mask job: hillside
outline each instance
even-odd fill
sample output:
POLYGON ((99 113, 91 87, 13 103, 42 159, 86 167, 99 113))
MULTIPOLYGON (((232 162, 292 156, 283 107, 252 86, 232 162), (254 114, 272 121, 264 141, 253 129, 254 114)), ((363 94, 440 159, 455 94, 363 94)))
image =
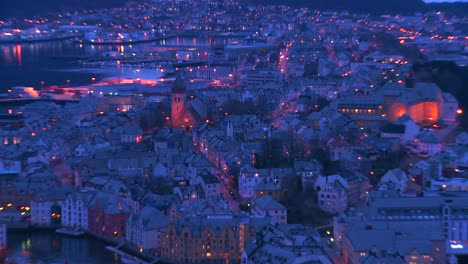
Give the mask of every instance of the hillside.
POLYGON ((468 11, 468 3, 435 3, 427 4, 420 0, 329 0, 325 1, 321 0, 243 0, 250 4, 255 4, 276 5, 280 4, 298 7, 307 7, 313 10, 323 10, 346 11, 357 13, 373 13, 377 14, 384 13, 394 13, 411 14, 416 12, 435 11, 446 11, 464 16, 468 11))
POLYGON ((115 7, 121 6, 130 1, 126 0, 0 0, 0 18, 10 17, 14 16, 16 17, 47 14, 49 12, 53 12, 70 10, 115 7))

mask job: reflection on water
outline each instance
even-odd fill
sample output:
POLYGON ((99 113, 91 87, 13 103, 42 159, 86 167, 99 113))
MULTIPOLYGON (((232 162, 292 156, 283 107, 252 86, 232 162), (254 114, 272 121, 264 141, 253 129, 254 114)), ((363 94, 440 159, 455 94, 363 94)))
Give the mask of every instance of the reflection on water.
MULTIPOLYGON (((10 87, 17 86, 32 86, 37 88, 42 86, 42 82, 45 86, 52 85, 65 85, 69 79, 73 85, 89 84, 92 77, 98 78, 103 77, 88 71, 67 71, 55 72, 51 70, 56 69, 66 70, 71 69, 79 69, 80 65, 75 64, 66 59, 58 59, 56 58, 71 57, 98 56, 105 52, 114 51, 129 53, 145 50, 150 47, 163 45, 172 46, 178 45, 185 46, 190 45, 207 47, 213 44, 230 42, 227 38, 214 39, 208 38, 204 39, 198 38, 189 37, 185 38, 173 38, 165 40, 161 40, 154 43, 144 43, 140 44, 108 46, 104 45, 82 45, 68 41, 44 42, 21 44, 0 44, 0 94, 5 93, 10 87)), ((114 71, 115 78, 118 75, 114 71)))
POLYGON ((19 264, 26 263, 70 263, 90 263, 88 264, 99 263, 120 263, 118 256, 105 249, 106 244, 91 238, 78 238, 63 236, 47 231, 39 231, 31 233, 23 232, 12 232, 8 233, 7 252, 7 259, 13 261, 19 264))

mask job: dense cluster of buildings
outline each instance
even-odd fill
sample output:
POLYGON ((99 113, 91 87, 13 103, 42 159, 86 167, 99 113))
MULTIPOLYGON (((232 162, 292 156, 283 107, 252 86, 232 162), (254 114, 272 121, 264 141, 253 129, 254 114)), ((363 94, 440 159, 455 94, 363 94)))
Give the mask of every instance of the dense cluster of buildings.
MULTIPOLYGON (((95 11, 81 17, 63 16, 61 29, 81 32, 90 42, 137 40, 146 34, 161 36, 173 34, 227 35, 234 39, 229 43, 188 51, 182 48, 173 54, 175 75, 163 78, 108 80, 65 93, 73 94, 73 100, 60 104, 54 102, 55 95, 9 109, 0 116, 0 220, 8 225, 63 227, 82 231, 114 243, 124 243, 138 254, 172 263, 442 263, 457 261, 454 255, 468 253, 466 192, 468 188, 465 171, 468 166, 468 134, 458 128, 457 116, 463 113, 455 97, 431 81, 420 81, 411 68, 414 59, 407 51, 415 46, 423 54, 466 53, 466 40, 458 19, 441 13, 418 14, 413 16, 374 16, 295 9, 284 6, 244 6, 237 2, 177 1, 152 3, 107 11, 95 11), (327 228, 316 230, 310 220, 323 222, 327 228), (97 16, 103 20, 94 26, 88 23, 97 16), (317 213, 312 216, 302 213, 304 208, 317 213), (194 16, 190 19, 184 17, 188 10, 194 16)), ((8 31, 7 22, 0 25, 0 36, 18 33, 8 31)))

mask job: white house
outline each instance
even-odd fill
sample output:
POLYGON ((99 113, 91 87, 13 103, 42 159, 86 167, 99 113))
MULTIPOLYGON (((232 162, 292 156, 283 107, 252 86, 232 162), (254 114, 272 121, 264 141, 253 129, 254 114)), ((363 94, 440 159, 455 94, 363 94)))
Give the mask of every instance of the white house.
POLYGON ((80 191, 70 194, 66 199, 63 204, 62 209, 62 225, 65 227, 76 228, 86 230, 88 227, 88 205, 94 196, 95 192, 85 189, 80 190, 80 191))
POLYGON ((327 182, 319 189, 318 194, 318 203, 320 208, 324 211, 331 214, 340 213, 344 212, 348 206, 348 202, 346 188, 338 178, 334 179, 333 178, 327 182))
POLYGON ((249 165, 248 165, 241 168, 239 175, 238 184, 238 191, 240 196, 245 199, 249 199, 255 197, 255 186, 262 182, 264 178, 268 177, 268 171, 256 169, 249 165))
POLYGON ((420 127, 413 121, 409 115, 405 114, 404 114, 395 121, 395 125, 404 125, 404 132, 401 136, 400 138, 401 142, 406 142, 414 139, 416 135, 420 132, 420 127))
POLYGON ((133 245, 138 248, 140 252, 144 252, 159 253, 161 242, 161 237, 166 228, 169 223, 169 218, 158 210, 147 205, 138 212, 131 215, 127 220, 126 233, 126 239, 133 245))
POLYGON ((31 224, 36 225, 45 225, 43 226, 49 225, 52 223, 52 219, 56 217, 55 213, 52 212, 52 207, 56 202, 56 201, 48 199, 47 198, 43 196, 39 196, 32 200, 30 205, 31 209, 30 215, 31 219, 31 224))
POLYGON ((260 197, 253 200, 252 205, 252 211, 254 215, 261 216, 272 216, 275 222, 281 224, 287 224, 287 208, 270 196, 269 195, 265 195, 260 197))
POLYGON ((204 170, 199 174, 197 178, 197 182, 200 184, 204 191, 206 197, 211 196, 219 196, 220 194, 220 182, 213 174, 206 170, 204 170))
POLYGON ((407 190, 408 182, 409 178, 405 172, 399 168, 395 168, 386 172, 380 180, 380 184, 388 185, 392 184, 396 187, 394 188, 401 193, 403 193, 407 190))
POLYGON ((120 135, 120 142, 123 143, 140 143, 142 140, 143 136, 143 132, 140 127, 139 127, 135 125, 131 126, 126 126, 120 127, 115 130, 115 134, 116 133, 120 135))
POLYGON ((435 135, 431 130, 424 130, 417 135, 416 134, 416 139, 417 147, 421 154, 425 154, 430 156, 440 152, 442 149, 442 143, 435 135))

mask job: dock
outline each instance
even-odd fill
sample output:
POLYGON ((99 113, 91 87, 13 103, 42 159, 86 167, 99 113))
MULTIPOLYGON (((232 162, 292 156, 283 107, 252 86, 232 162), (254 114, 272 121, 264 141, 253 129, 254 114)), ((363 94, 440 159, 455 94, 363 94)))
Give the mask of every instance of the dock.
POLYGON ((126 253, 119 249, 125 245, 125 242, 121 242, 120 244, 114 247, 115 246, 106 246, 106 249, 114 253, 119 255, 123 263, 134 264, 154 264, 158 262, 160 258, 155 259, 150 262, 145 261, 137 257, 130 254, 126 253))

